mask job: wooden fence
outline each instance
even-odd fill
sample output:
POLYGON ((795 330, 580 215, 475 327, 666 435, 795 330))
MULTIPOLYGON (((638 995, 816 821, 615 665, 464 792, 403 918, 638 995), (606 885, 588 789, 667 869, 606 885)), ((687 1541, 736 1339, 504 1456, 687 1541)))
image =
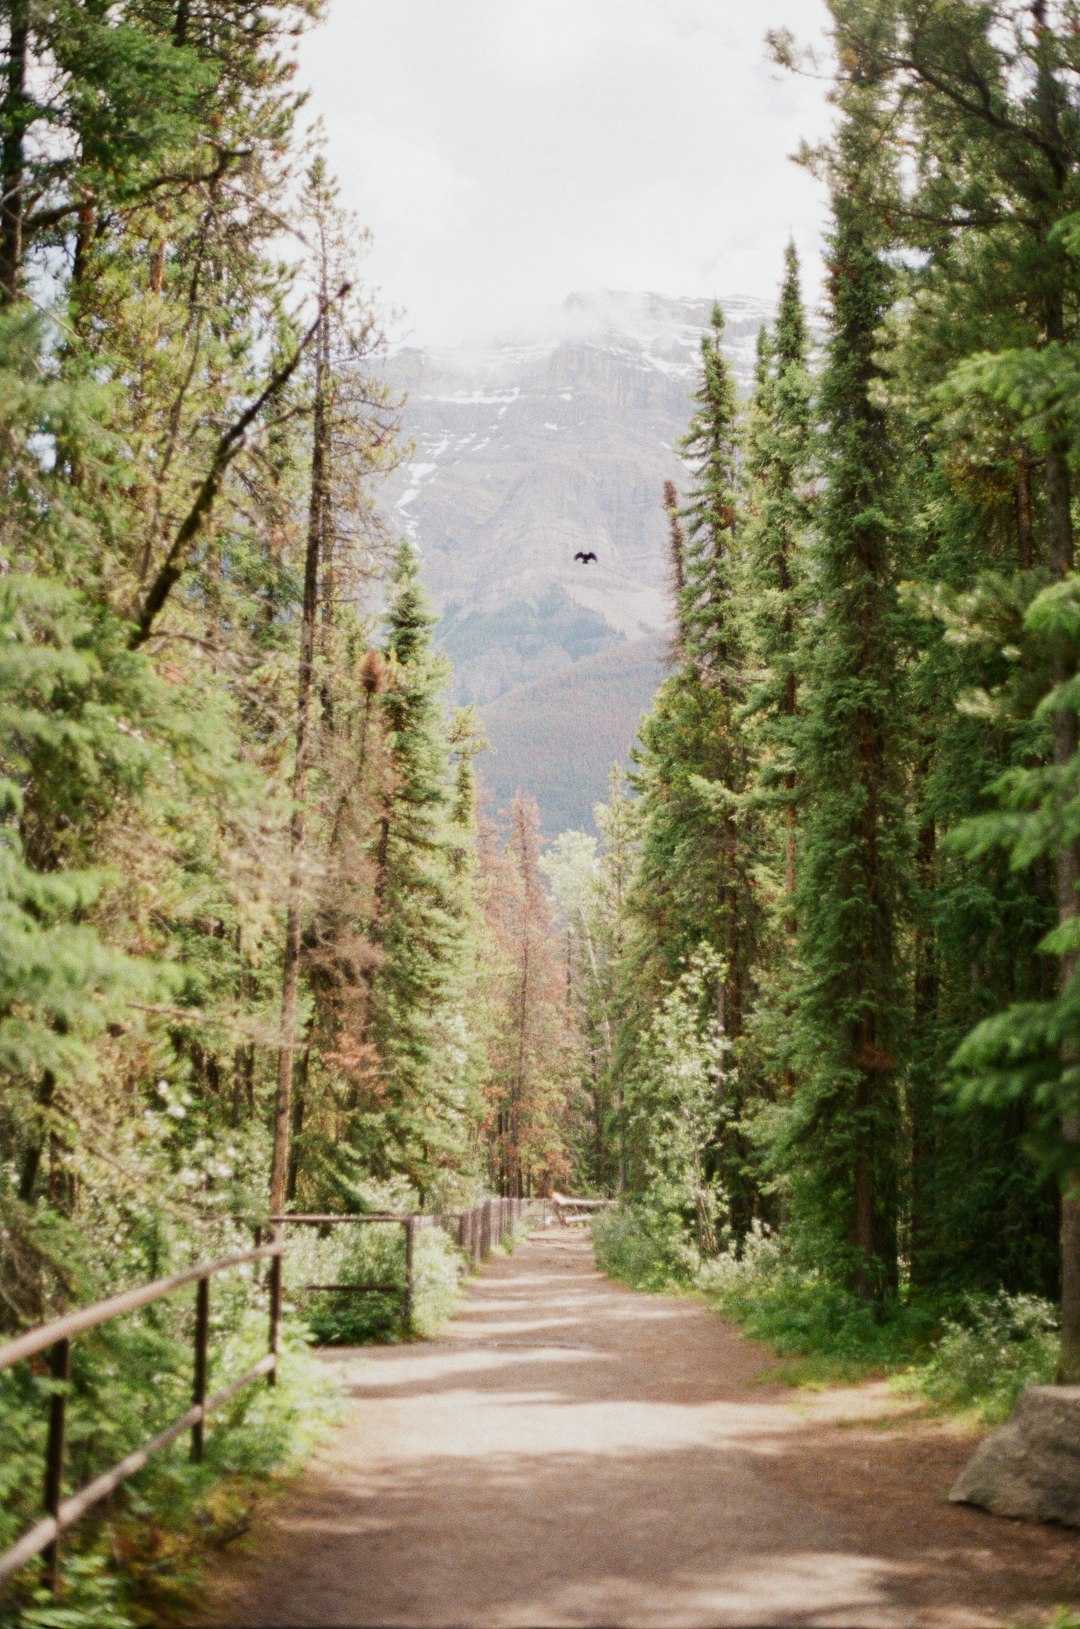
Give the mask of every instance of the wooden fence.
POLYGON ((402 1293, 405 1326, 411 1331, 413 1314, 415 1243, 420 1229, 439 1226, 449 1233, 474 1267, 487 1257, 527 1215, 531 1220, 544 1202, 500 1198, 487 1200, 465 1212, 434 1214, 377 1213, 358 1216, 292 1214, 270 1217, 271 1239, 262 1243, 263 1228, 256 1229, 256 1247, 121 1293, 26 1333, 0 1347, 0 1372, 46 1353, 50 1378, 55 1384, 50 1397, 44 1480, 44 1516, 0 1557, 0 1585, 38 1555, 44 1555, 46 1583, 54 1590, 59 1586, 60 1536, 147 1464, 152 1457, 190 1430, 192 1460, 202 1460, 206 1419, 248 1385, 263 1377, 273 1387, 278 1367, 282 1310, 282 1272, 287 1227, 392 1224, 405 1229, 405 1286, 378 1284, 310 1285, 311 1289, 351 1290, 359 1294, 396 1289, 402 1293), (194 1283, 196 1290, 191 1407, 177 1420, 69 1497, 63 1498, 66 1414, 73 1339, 108 1321, 140 1309, 194 1283), (210 1281, 231 1269, 268 1260, 268 1352, 254 1367, 207 1397, 210 1326, 210 1281))

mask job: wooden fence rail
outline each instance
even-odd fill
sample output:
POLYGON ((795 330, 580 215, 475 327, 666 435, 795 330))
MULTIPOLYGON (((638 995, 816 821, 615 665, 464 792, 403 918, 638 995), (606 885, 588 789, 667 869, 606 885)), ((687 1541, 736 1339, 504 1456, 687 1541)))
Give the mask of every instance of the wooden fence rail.
POLYGON ((200 1266, 114 1296, 29 1332, 0 1347, 0 1372, 47 1351, 51 1379, 55 1382, 49 1403, 44 1496, 45 1516, 0 1557, 0 1584, 38 1554, 45 1554, 46 1581, 55 1590, 59 1581, 59 1537, 171 1442, 190 1429, 192 1460, 202 1460, 205 1419, 253 1381, 265 1376, 270 1385, 275 1385, 280 1341, 282 1239, 276 1238, 258 1248, 200 1266), (191 1283, 197 1285, 192 1404, 185 1414, 69 1498, 62 1497, 68 1388, 71 1376, 71 1343, 79 1334, 155 1302, 191 1283), (245 1374, 210 1396, 206 1396, 209 1334, 209 1282, 215 1276, 240 1266, 269 1259, 271 1263, 269 1283, 269 1349, 267 1355, 245 1374))
MULTIPOLYGON (((421 1228, 439 1226, 449 1233, 474 1267, 511 1233, 516 1223, 545 1202, 503 1198, 486 1200, 468 1211, 442 1214, 370 1213, 359 1215, 284 1214, 268 1218, 274 1235, 263 1244, 264 1227, 256 1228, 256 1247, 118 1294, 23 1334, 0 1347, 0 1372, 47 1352, 50 1378, 55 1383, 50 1397, 43 1500, 45 1515, 0 1556, 0 1585, 38 1555, 45 1555, 45 1582, 55 1591, 60 1583, 60 1536, 186 1431, 190 1431, 192 1461, 202 1460, 206 1419, 248 1385, 264 1376, 270 1386, 276 1385, 282 1314, 282 1275, 286 1226, 401 1224, 405 1233, 405 1280, 402 1292, 405 1329, 413 1329, 415 1241, 421 1228), (70 1497, 63 1497, 67 1397, 71 1375, 72 1340, 106 1322, 149 1305, 192 1283, 196 1286, 192 1405, 183 1415, 70 1497), (254 1367, 208 1397, 207 1392, 210 1327, 210 1280, 226 1271, 268 1259, 269 1351, 254 1367)), ((370 1293, 400 1288, 396 1285, 345 1284, 304 1287, 370 1293)))

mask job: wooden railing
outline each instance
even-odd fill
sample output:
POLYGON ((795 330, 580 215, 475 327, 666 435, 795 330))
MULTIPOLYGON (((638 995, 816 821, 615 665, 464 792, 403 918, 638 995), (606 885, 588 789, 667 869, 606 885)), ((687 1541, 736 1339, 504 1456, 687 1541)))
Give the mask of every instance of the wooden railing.
POLYGON ((566 1224, 589 1221, 596 1212, 616 1205, 617 1201, 612 1199, 577 1198, 555 1194, 550 1201, 554 1214, 559 1222, 566 1224))
POLYGON ((45 1456, 44 1516, 0 1557, 0 1585, 37 1555, 45 1554, 45 1582, 55 1590, 59 1583, 60 1536, 182 1434, 191 1431, 191 1460, 202 1461, 206 1419, 246 1386, 264 1376, 271 1387, 276 1384, 282 1313, 282 1270, 286 1227, 390 1223, 405 1228, 405 1286, 382 1284, 309 1285, 305 1288, 371 1293, 398 1290, 402 1295, 405 1330, 413 1329, 415 1241, 421 1228, 439 1226, 450 1232, 473 1266, 486 1258, 525 1214, 544 1202, 492 1198, 467 1211, 441 1214, 369 1213, 362 1215, 285 1214, 268 1219, 274 1237, 251 1250, 208 1263, 114 1296, 23 1334, 0 1348, 0 1372, 47 1352, 52 1382, 45 1456), (71 1348, 74 1338, 111 1320, 145 1307, 192 1283, 196 1286, 192 1406, 179 1418, 71 1496, 63 1498, 67 1398, 71 1373, 71 1348), (268 1259, 269 1335, 267 1355, 243 1375, 207 1397, 210 1321, 209 1281, 223 1272, 268 1259))
POLYGON ((0 1584, 37 1555, 45 1553, 46 1582, 55 1590, 59 1580, 59 1537, 185 1431, 191 1431, 191 1458, 198 1462, 203 1456, 205 1419, 249 1384, 265 1375, 269 1385, 275 1385, 280 1341, 282 1239, 276 1238, 255 1249, 203 1265, 112 1297, 30 1331, 0 1347, 0 1372, 47 1351, 50 1375, 55 1384, 50 1398, 45 1470, 44 1501, 46 1515, 0 1557, 0 1584), (71 1348, 74 1338, 106 1322, 153 1303, 193 1282, 196 1288, 192 1405, 182 1416, 67 1499, 62 1497, 68 1388, 71 1376, 71 1348), (234 1268, 269 1259, 269 1349, 267 1355, 245 1374, 208 1397, 206 1393, 209 1340, 209 1285, 211 1278, 234 1268))

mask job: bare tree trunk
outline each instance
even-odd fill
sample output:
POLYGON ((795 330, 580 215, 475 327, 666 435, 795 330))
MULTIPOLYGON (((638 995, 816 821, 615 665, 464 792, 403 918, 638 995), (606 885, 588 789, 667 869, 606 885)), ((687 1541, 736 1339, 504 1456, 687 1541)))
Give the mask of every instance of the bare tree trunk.
POLYGON ((29 47, 29 0, 8 0, 9 32, 3 104, 0 110, 0 269, 0 304, 11 304, 19 298, 23 259, 23 224, 25 209, 25 131, 28 106, 26 88, 29 47))
POLYGON ((279 1053, 270 1192, 270 1213, 279 1214, 284 1207, 288 1182, 293 1084, 302 933, 306 799, 311 750, 311 703, 314 684, 314 650, 319 601, 320 550, 327 483, 327 417, 325 407, 328 315, 323 262, 322 327, 317 344, 311 481, 298 676, 296 747, 293 789, 293 811, 290 824, 290 872, 284 953, 279 1053))

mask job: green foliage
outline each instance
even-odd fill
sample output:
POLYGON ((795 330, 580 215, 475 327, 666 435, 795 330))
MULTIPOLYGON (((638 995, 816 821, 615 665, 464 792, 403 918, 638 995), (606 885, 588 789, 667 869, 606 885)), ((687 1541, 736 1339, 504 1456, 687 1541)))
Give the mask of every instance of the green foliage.
POLYGON ((464 1258, 442 1229, 437 1227, 422 1230, 417 1237, 414 1261, 413 1326, 417 1335, 423 1338, 433 1338, 453 1314, 461 1300, 461 1285, 465 1267, 464 1258))
MULTIPOLYGON (((158 1455, 112 1499, 107 1511, 90 1515, 65 1540, 65 1591, 57 1603, 38 1587, 33 1564, 18 1575, 0 1608, 0 1624, 34 1623, 48 1629, 112 1622, 118 1629, 174 1621, 190 1607, 207 1545, 244 1527, 261 1483, 298 1465, 337 1415, 337 1390, 325 1368, 308 1355, 302 1329, 287 1322, 278 1385, 271 1390, 259 1381, 244 1390, 208 1424, 204 1463, 190 1464, 186 1437, 158 1455)), ((176 1297, 76 1342, 68 1417, 68 1486, 76 1489, 186 1410, 190 1402, 192 1314, 176 1297)), ((0 1375, 0 1461, 4 1466, 0 1548, 14 1541, 38 1516, 50 1380, 19 1369, 0 1375)), ((266 1314, 247 1310, 242 1292, 233 1291, 212 1315, 211 1391, 246 1370, 265 1353, 266 1314)))
POLYGON ((927 1344, 935 1323, 934 1310, 918 1302, 905 1305, 895 1300, 872 1303, 815 1266, 805 1266, 795 1259, 780 1238, 759 1227, 747 1238, 740 1252, 732 1250, 703 1265, 695 1283, 717 1310, 739 1322, 749 1336, 768 1341, 780 1355, 823 1358, 841 1365, 832 1377, 858 1378, 864 1372, 895 1369, 909 1362, 920 1347, 927 1344))
POLYGON ((702 1254, 713 1254, 717 1246, 719 1230, 727 1223, 727 1198, 716 1170, 737 1109, 738 1087, 731 1065, 731 1046, 715 1018, 712 993, 724 978, 713 951, 702 946, 672 989, 661 999, 660 1008, 640 1038, 634 1064, 625 1082, 625 1111, 633 1185, 662 1238, 671 1238, 685 1228, 702 1254))
POLYGON ((703 1261, 689 1246, 677 1226, 665 1235, 660 1218, 646 1206, 621 1206, 597 1217, 593 1224, 594 1252, 600 1270, 643 1291, 696 1291, 717 1313, 739 1324, 746 1335, 767 1343, 786 1362, 768 1377, 803 1387, 856 1382, 871 1374, 890 1374, 902 1388, 951 1409, 974 1410, 987 1424, 1005 1420, 1024 1387, 1052 1381, 1056 1359, 1057 1318, 1050 1302, 1025 1294, 966 1295, 955 1301, 930 1300, 869 1302, 813 1266, 800 1265, 782 1237, 756 1222, 742 1241, 703 1261))
MULTIPOLYGON (((404 1232, 400 1224, 341 1224, 320 1236, 315 1229, 294 1230, 287 1262, 286 1292, 311 1336, 320 1345, 358 1345, 400 1340, 408 1336, 404 1324, 406 1282, 404 1232), (386 1292, 350 1293, 348 1288, 330 1291, 308 1290, 306 1284, 353 1284, 387 1285, 386 1292)), ((415 1236, 413 1272, 413 1332, 422 1337, 433 1336, 451 1316, 459 1300, 465 1260, 442 1228, 423 1228, 415 1236)))
POLYGON ((1028 1386, 1052 1383, 1056 1370, 1058 1320, 1053 1305, 1039 1297, 1001 1292, 994 1296, 967 1295, 954 1315, 946 1320, 928 1361, 915 1374, 918 1386, 927 1397, 952 1407, 976 1408, 986 1422, 997 1423, 1007 1419, 1021 1391, 1028 1386))
POLYGON ((596 1263, 602 1271, 635 1289, 650 1291, 663 1291, 687 1284, 700 1257, 688 1240, 682 1218, 671 1213, 658 1214, 649 1206, 621 1205, 598 1214, 591 1225, 596 1263))
POLYGON ((322 1236, 313 1228, 291 1229, 285 1286, 290 1299, 318 1344, 349 1345, 398 1339, 402 1337, 405 1277, 404 1231, 399 1224, 344 1224, 330 1229, 322 1236), (387 1285, 387 1292, 350 1293, 348 1289, 328 1291, 306 1290, 307 1284, 346 1285, 351 1283, 387 1285))

